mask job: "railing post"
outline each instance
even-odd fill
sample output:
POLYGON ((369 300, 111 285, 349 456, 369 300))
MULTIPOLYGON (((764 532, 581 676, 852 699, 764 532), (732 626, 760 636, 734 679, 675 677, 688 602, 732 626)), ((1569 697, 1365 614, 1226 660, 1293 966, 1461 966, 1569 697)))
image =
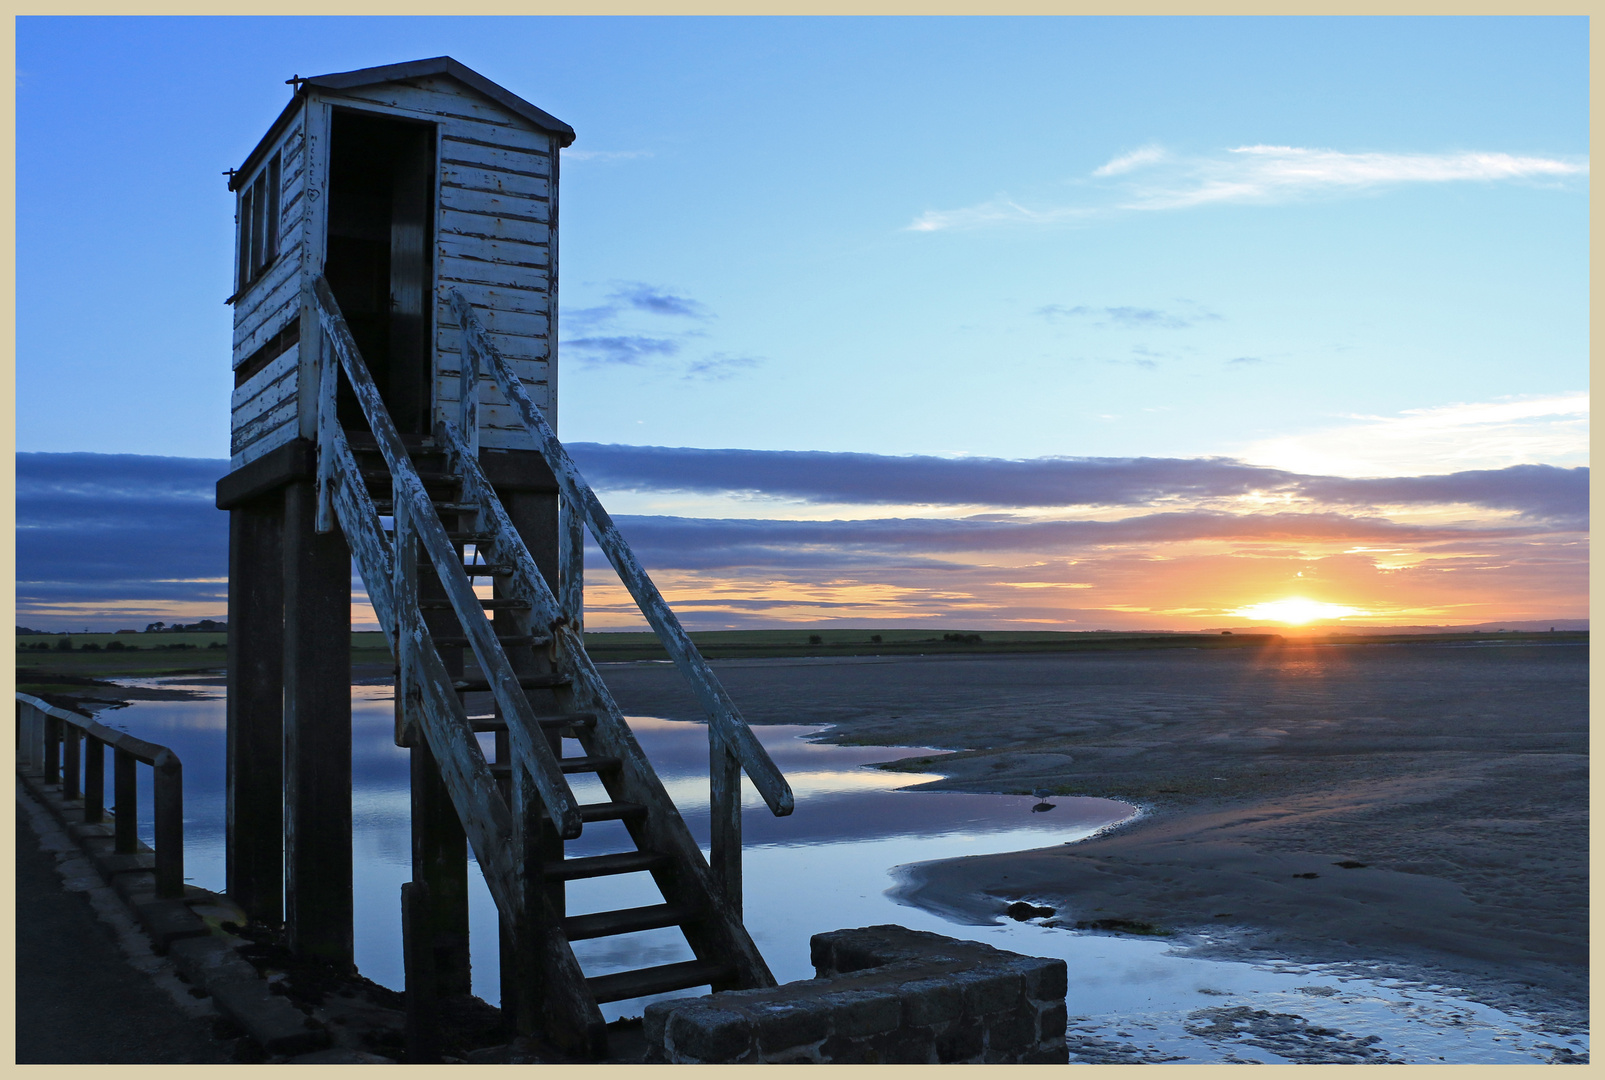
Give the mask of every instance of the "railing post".
POLYGON ((328 336, 320 334, 320 351, 318 399, 318 423, 315 531, 320 534, 329 533, 334 527, 334 516, 332 502, 332 486, 335 481, 335 474, 333 432, 337 424, 337 408, 338 365, 334 358, 328 336))
POLYGON ((460 413, 460 428, 470 453, 477 462, 480 448, 480 432, 479 413, 480 405, 479 382, 479 358, 468 339, 468 328, 466 320, 462 328, 459 369, 460 413))
POLYGON ((114 851, 119 854, 135 854, 138 850, 137 813, 136 760, 131 752, 118 748, 114 752, 114 851))
POLYGON ((743 886, 742 881, 741 788, 741 765, 713 723, 709 723, 710 767, 710 867, 718 890, 722 893, 737 919, 742 917, 743 886))
POLYGON ((584 573, 583 561, 584 521, 581 512, 565 498, 560 497, 559 570, 560 607, 563 615, 576 634, 583 634, 584 605, 583 601, 584 573))
POLYGON ((60 758, 62 720, 46 713, 44 720, 44 778, 46 783, 59 783, 61 779, 60 758))
POLYGON ((64 722, 63 728, 64 744, 63 785, 63 800, 75 800, 81 797, 80 780, 80 738, 83 733, 74 725, 64 722))
POLYGON ((392 567, 392 597, 396 623, 396 647, 398 671, 395 686, 395 741, 398 746, 410 747, 418 744, 416 717, 419 697, 415 692, 417 639, 421 615, 419 605, 417 550, 408 499, 393 496, 392 567))
POLYGON ((184 888, 182 764, 170 750, 165 749, 155 758, 153 787, 154 805, 154 836, 156 893, 159 898, 182 898, 184 888))
POLYGON ((84 743, 83 819, 86 824, 98 823, 104 820, 104 776, 105 744, 98 738, 86 733, 84 743))

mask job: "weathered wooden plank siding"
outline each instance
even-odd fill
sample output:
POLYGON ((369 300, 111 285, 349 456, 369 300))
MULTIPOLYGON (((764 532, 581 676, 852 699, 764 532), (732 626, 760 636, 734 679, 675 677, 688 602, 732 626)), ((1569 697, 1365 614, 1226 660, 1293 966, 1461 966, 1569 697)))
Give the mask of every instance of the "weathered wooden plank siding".
MULTIPOLYGON (((320 94, 324 102, 435 123, 438 127, 439 203, 436 216, 436 285, 437 409, 449 415, 457 410, 460 335, 445 296, 460 288, 477 309, 487 332, 543 410, 555 416, 553 353, 553 231, 551 227, 557 147, 551 135, 534 129, 496 103, 446 77, 432 77, 320 94)), ((322 205, 308 197, 309 185, 322 184, 327 105, 314 100, 312 109, 293 120, 273 151, 281 154, 280 253, 275 266, 236 303, 233 360, 236 368, 299 314, 303 317, 303 342, 237 389, 234 396, 233 450, 237 464, 294 436, 294 400, 305 409, 317 333, 309 337, 302 307, 302 277, 322 264, 322 205)), ((482 381, 484 446, 524 446, 528 439, 494 383, 482 381)))
POLYGON ((550 139, 547 134, 530 128, 523 119, 511 115, 502 107, 451 79, 442 77, 423 77, 406 82, 344 89, 337 96, 353 102, 413 114, 439 123, 454 136, 493 145, 532 152, 550 152, 550 139))
POLYGON ((545 148, 537 150, 485 142, 449 131, 442 134, 441 160, 444 165, 474 166, 522 176, 549 178, 551 174, 550 151, 545 148))
MULTIPOLYGON (((263 160, 280 155, 278 251, 272 268, 235 300, 232 363, 235 370, 299 315, 306 195, 308 179, 304 115, 293 119, 263 160)), ((295 344, 234 390, 231 401, 231 468, 238 468, 297 436, 296 424, 300 349, 295 344)))
POLYGON ((231 459, 237 458, 241 464, 245 464, 271 449, 295 438, 297 433, 297 410, 295 400, 289 400, 249 422, 239 426, 231 433, 231 459))
POLYGON ((272 406, 295 396, 299 346, 294 344, 266 367, 233 391, 231 405, 237 422, 251 419, 272 406))

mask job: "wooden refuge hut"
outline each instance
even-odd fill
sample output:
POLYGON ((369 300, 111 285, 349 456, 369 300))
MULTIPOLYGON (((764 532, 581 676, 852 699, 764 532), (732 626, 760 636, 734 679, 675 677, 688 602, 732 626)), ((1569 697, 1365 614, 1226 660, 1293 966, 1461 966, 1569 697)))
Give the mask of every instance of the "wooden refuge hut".
POLYGON ((556 327, 559 150, 575 139, 570 126, 448 57, 307 78, 291 78, 292 98, 229 181, 238 198, 230 474, 218 483, 217 506, 230 512, 230 625, 228 695, 228 894, 258 921, 283 924, 294 950, 339 965, 352 965, 350 618, 353 561, 396 660, 396 743, 411 749, 414 880, 405 890, 408 991, 420 1000, 469 992, 467 853, 470 846, 500 911, 502 1003, 511 1028, 597 1054, 606 1042, 598 1003, 705 985, 721 990, 774 983, 741 921, 739 773, 746 771, 775 814, 791 811, 792 794, 558 442, 556 327), (581 539, 589 528, 709 713, 714 833, 712 865, 702 855, 583 650, 581 539), (574 957, 571 940, 679 926, 693 959, 629 971, 588 975, 574 957), (563 883, 580 877, 650 873, 663 903, 571 914, 563 883), (618 830, 618 852, 568 858, 563 844, 591 824, 618 830), (582 804, 568 783, 577 773, 595 777, 607 799, 582 804), (480 732, 494 732, 495 754, 481 752, 480 732))

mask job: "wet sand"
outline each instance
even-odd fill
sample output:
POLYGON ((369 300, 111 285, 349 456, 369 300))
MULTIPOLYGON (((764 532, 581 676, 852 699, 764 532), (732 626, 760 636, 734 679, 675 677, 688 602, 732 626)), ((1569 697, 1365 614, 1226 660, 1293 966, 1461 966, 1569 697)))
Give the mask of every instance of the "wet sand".
MULTIPOLYGON (((1015 899, 1053 906, 1062 925, 1107 920, 1168 930, 1197 954, 1359 964, 1369 974, 1420 977, 1453 985, 1494 1006, 1516 1006, 1562 1025, 1587 1025, 1587 649, 1583 646, 1313 646, 1292 644, 1256 650, 1064 655, 720 661, 713 665, 751 723, 833 723, 833 742, 949 748, 940 758, 903 760, 897 767, 945 774, 933 789, 1026 794, 1036 788, 1121 799, 1142 808, 1142 817, 1080 844, 921 865, 905 873, 904 899, 965 922, 991 922, 1015 899)), ((698 720, 701 712, 667 663, 604 664, 603 674, 626 712, 698 720)))

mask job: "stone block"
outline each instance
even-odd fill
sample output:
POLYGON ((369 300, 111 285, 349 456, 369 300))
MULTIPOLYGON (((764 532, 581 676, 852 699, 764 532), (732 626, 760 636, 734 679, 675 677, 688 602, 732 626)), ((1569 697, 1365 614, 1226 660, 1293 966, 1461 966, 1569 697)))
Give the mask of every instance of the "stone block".
POLYGON ((837 1036, 858 1037, 895 1029, 900 1022, 902 1006, 897 994, 881 990, 855 989, 820 995, 819 1001, 830 1008, 832 1025, 837 1036))
POLYGON ((957 1020, 963 1013, 963 992, 950 978, 934 977, 902 983, 898 989, 902 1004, 902 1024, 907 1027, 921 1027, 957 1020))
POLYGON ((263 994, 267 993, 266 983, 260 979, 254 967, 238 955, 234 948, 227 940, 214 935, 202 937, 184 938, 171 943, 168 954, 177 970, 192 984, 210 992, 214 983, 235 980, 261 983, 263 994))
POLYGON ((744 1008, 757 1030, 758 1049, 766 1058, 770 1058, 781 1049, 816 1043, 822 1040, 831 1032, 831 1011, 829 1006, 814 1000, 799 1003, 790 1001, 765 1003, 751 1002, 744 1008))
POLYGON ((239 1025, 254 1042, 270 1055, 291 1056, 305 1054, 330 1046, 329 1032, 293 1006, 283 997, 269 993, 265 982, 258 978, 221 980, 208 987, 218 1010, 239 1025))
POLYGON ((965 1063, 979 1060, 984 1050, 984 1029, 980 1018, 964 1018, 950 1023, 936 1034, 935 1045, 938 1061, 945 1063, 965 1063))
POLYGON ((136 896, 128 898, 136 917, 152 941, 155 951, 160 955, 166 955, 172 944, 181 939, 205 936, 210 933, 206 923, 195 914, 184 901, 176 899, 158 900, 153 896, 136 896))
POLYGON ((1039 1039, 1044 1042, 1054 1039, 1063 1040, 1067 1026, 1067 1010, 1064 1002, 1046 1005, 1039 1013, 1039 1039))
POLYGON ((965 1015, 975 1017, 1014 1009, 1025 1000, 1024 981, 1019 973, 1010 969, 1000 970, 983 968, 955 975, 954 980, 962 990, 965 1015))
POLYGON ((708 1062, 735 1062, 749 1059, 754 1056, 752 1023, 744 1013, 713 1007, 705 1007, 675 1012, 667 1021, 666 1042, 671 1048, 674 1059, 708 1062))

